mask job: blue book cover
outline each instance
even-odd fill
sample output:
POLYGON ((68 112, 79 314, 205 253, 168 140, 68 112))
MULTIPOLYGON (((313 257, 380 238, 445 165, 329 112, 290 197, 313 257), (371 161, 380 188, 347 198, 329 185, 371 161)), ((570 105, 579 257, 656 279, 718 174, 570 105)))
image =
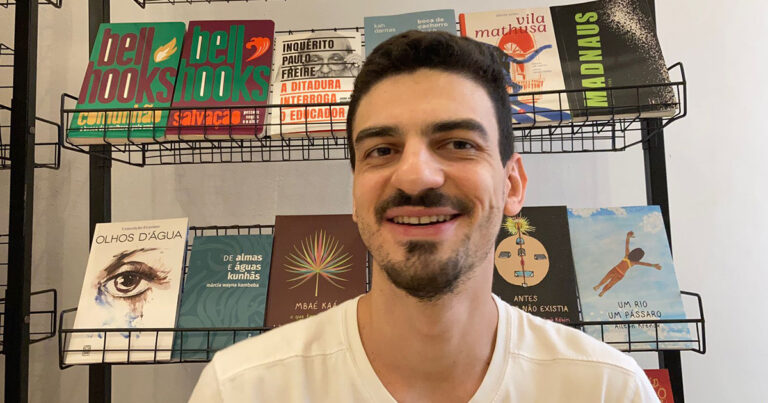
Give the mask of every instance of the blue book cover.
MULTIPOLYGON (((177 327, 182 328, 212 327, 216 328, 245 327, 263 327, 271 257, 273 235, 223 235, 221 236, 200 236, 194 238, 189 259, 189 266, 182 295, 181 307, 177 327)), ((174 359, 211 359, 212 352, 259 333, 258 331, 250 332, 210 332, 209 338, 205 332, 184 332, 183 341, 177 336, 174 341, 174 359)))
MULTIPOLYGON (((607 321, 686 319, 662 215, 659 206, 638 206, 634 207, 576 209, 568 209, 569 226, 578 287, 584 321, 607 321)), ((629 328, 625 325, 586 326, 585 331, 595 337, 605 341, 620 349, 627 349, 627 342, 631 336, 632 349, 679 349, 689 347, 690 332, 687 324, 636 324, 629 328), (656 343, 656 332, 663 343, 656 343)))
POLYGON ((364 18, 365 43, 366 57, 372 52, 375 47, 390 37, 409 30, 432 31, 444 31, 456 35, 456 22, 455 11, 452 9, 441 9, 387 16, 373 16, 364 18))

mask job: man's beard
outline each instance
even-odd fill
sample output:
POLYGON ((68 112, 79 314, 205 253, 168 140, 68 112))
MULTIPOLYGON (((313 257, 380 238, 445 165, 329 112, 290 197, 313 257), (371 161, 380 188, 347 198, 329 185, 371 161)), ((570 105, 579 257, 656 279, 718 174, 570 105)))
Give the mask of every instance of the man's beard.
MULTIPOLYGON (((470 245, 471 234, 467 234, 454 251, 446 257, 438 261, 439 243, 430 241, 409 241, 405 243, 404 249, 405 258, 400 261, 392 260, 387 252, 379 248, 375 248, 375 242, 369 245, 373 256, 393 285, 415 298, 424 301, 435 301, 455 291, 484 256, 478 256, 483 251, 473 251, 470 245)), ((434 189, 429 189, 416 196, 411 196, 399 190, 391 197, 378 204, 374 212, 376 223, 382 225, 387 209, 400 206, 447 207, 453 208, 463 217, 471 216, 473 210, 472 205, 464 200, 448 196, 434 189)), ((368 231, 361 226, 361 233, 370 242, 377 236, 374 231, 368 231)))

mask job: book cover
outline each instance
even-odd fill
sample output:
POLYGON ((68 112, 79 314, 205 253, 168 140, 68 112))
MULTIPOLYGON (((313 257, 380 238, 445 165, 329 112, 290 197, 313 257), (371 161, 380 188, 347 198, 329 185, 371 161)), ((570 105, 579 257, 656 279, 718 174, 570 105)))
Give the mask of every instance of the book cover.
POLYGON ((557 35, 557 45, 562 63, 566 88, 587 90, 568 93, 568 102, 575 120, 598 119, 611 116, 624 117, 654 117, 673 116, 676 110, 676 101, 673 89, 667 85, 625 89, 607 90, 608 87, 639 86, 670 83, 670 79, 657 37, 654 16, 645 0, 603 0, 577 4, 551 7, 557 35))
POLYGON ((515 95, 521 93, 560 90, 565 88, 561 66, 561 57, 549 8, 544 7, 459 14, 461 35, 498 47, 508 55, 508 61, 503 68, 509 70, 511 81, 508 88, 514 123, 521 126, 556 124, 573 119, 567 112, 569 108, 567 97, 557 94, 515 95))
POLYGON ((267 326, 277 326, 317 314, 347 300, 366 292, 367 268, 367 250, 360 237, 357 226, 352 220, 351 215, 306 215, 302 216, 276 216, 273 254, 273 264, 271 269, 265 322, 267 326))
POLYGON ((365 48, 366 57, 370 55, 374 48, 387 39, 398 34, 411 30, 416 30, 429 32, 434 31, 443 31, 456 35, 456 17, 454 9, 442 9, 386 16, 364 16, 365 48))
POLYGON ((565 205, 551 207, 524 207, 516 217, 505 217, 497 237, 494 258, 495 269, 492 288, 494 293, 510 304, 532 314, 561 323, 579 322, 579 312, 576 281, 572 255, 567 211, 565 205))
POLYGON ((159 23, 117 23, 101 24, 90 57, 75 109, 85 111, 73 113, 67 134, 68 140, 74 144, 138 143, 164 140, 168 111, 143 111, 142 108, 167 107, 171 105, 185 26, 183 22, 163 22, 159 23), (87 112, 91 109, 125 109, 112 112, 87 112))
POLYGON ((355 79, 362 66, 362 41, 360 32, 343 32, 321 31, 320 32, 277 36, 276 43, 274 90, 275 98, 280 107, 270 108, 270 135, 277 138, 314 137, 330 136, 346 137, 347 106, 337 104, 349 102, 355 79))
POLYGON ((169 140, 191 140, 210 139, 219 140, 256 138, 264 135, 264 124, 266 109, 255 107, 267 105, 268 100, 273 51, 274 22, 270 20, 248 20, 226 21, 213 20, 209 21, 191 21, 185 36, 172 105, 180 110, 171 110, 166 133, 169 140))
POLYGON ((646 369, 644 370, 650 381, 653 388, 659 399, 660 403, 674 403, 673 393, 668 369, 646 369))
MULTIPOLYGON (((97 224, 94 234, 73 329, 111 329, 174 328, 182 280, 188 222, 187 218, 97 224)), ((126 331, 103 333, 71 333, 67 349, 64 360, 66 364, 113 362, 119 363, 170 360, 173 332, 126 331)))
MULTIPOLYGON (((177 328, 202 328, 263 327, 272 249, 273 235, 262 235, 240 235, 200 236, 193 239, 186 278, 184 284, 177 328)), ((182 337, 175 337, 173 358, 210 360, 214 352, 246 338, 257 334, 260 332, 226 332, 185 332, 182 337)))
MULTIPOLYGON (((682 319, 686 318, 661 212, 658 206, 576 209, 568 209, 569 225, 578 287, 584 321, 620 321, 682 319)), ((629 329, 624 325, 586 326, 584 331, 600 340, 602 330, 604 341, 611 343, 618 348, 626 348, 630 336, 634 348, 671 349, 689 347, 690 332, 687 324, 632 324, 629 329), (665 343, 656 343, 656 336, 665 343)))

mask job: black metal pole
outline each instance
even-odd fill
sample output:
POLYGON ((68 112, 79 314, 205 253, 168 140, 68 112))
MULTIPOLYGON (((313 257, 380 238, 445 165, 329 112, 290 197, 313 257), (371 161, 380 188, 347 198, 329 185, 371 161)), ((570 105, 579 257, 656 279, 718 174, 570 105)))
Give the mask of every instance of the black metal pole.
MULTIPOLYGON (((664 138, 661 119, 645 119, 642 123, 642 132, 644 136, 653 133, 657 133, 643 144, 645 167, 647 201, 649 205, 660 205, 671 249, 671 233, 667 179, 665 153, 664 138)), ((674 401, 678 403, 684 403, 683 382, 680 351, 659 351, 659 367, 669 371, 674 401)))
POLYGON ((11 141, 10 148, 11 170, 8 259, 8 288, 6 293, 5 331, 4 340, 6 357, 5 378, 5 402, 28 402, 29 364, 29 336, 32 245, 33 229, 35 119, 36 113, 36 84, 38 5, 36 1, 27 1, 16 4, 15 23, 13 89, 11 120, 11 141))
MULTIPOLYGON (((89 239, 92 239, 96 224, 111 221, 111 161, 107 158, 100 157, 94 154, 109 155, 111 150, 108 145, 90 146, 89 165, 90 184, 89 189, 90 214, 89 223, 90 233, 89 239)), ((111 364, 94 364, 89 366, 89 403, 103 402, 107 403, 111 401, 111 364)), ((110 0, 89 0, 89 50, 93 48, 100 24, 110 22, 110 0)))

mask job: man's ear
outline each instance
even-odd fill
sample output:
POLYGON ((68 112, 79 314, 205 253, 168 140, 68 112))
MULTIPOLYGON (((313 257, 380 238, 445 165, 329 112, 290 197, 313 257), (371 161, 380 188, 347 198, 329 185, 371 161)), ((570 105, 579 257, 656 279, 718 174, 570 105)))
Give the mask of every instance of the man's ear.
POLYGON ((504 168, 508 188, 506 195, 504 210, 504 214, 508 216, 514 216, 518 214, 523 206, 527 185, 527 176, 520 155, 515 152, 507 162, 504 168))

